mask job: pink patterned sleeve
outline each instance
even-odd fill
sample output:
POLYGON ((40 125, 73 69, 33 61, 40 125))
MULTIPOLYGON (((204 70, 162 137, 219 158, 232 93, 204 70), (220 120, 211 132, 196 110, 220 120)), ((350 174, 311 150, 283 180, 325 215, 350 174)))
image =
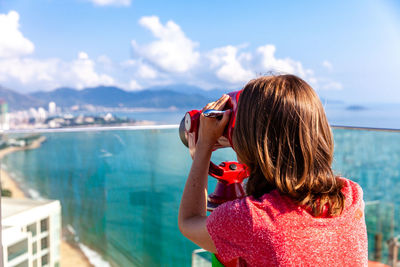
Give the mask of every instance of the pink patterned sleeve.
POLYGON ((224 262, 228 262, 240 256, 243 257, 248 249, 248 245, 251 241, 249 237, 252 230, 252 225, 251 220, 249 217, 249 211, 244 200, 243 199, 226 203, 215 209, 207 219, 207 229, 216 247, 219 256, 224 262))

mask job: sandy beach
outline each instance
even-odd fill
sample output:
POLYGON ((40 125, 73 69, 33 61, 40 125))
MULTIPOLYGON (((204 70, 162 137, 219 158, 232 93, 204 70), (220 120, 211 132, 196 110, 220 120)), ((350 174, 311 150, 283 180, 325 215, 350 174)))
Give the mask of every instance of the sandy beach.
MULTIPOLYGON (((60 265, 63 267, 71 267, 92 266, 89 261, 86 257, 81 250, 63 240, 62 239, 60 249, 61 256, 60 265)), ((1 188, 10 190, 12 194, 11 198, 27 198, 27 197, 18 185, 10 176, 5 170, 1 169, 0 171, 1 183, 1 188)), ((41 143, 47 139, 43 136, 32 142, 33 143, 26 147, 9 147, 0 150, 0 161, 6 155, 17 151, 33 149, 40 147, 41 143)))

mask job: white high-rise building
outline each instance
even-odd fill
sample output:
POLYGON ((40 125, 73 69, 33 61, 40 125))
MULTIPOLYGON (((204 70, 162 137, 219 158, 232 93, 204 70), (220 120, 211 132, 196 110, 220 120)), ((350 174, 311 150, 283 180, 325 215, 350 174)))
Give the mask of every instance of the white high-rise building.
POLYGON ((47 200, 15 199, 5 197, 1 199, 2 225, 2 233, 3 261, 4 267, 34 267, 41 266, 58 267, 60 260, 61 217, 61 207, 59 201, 47 200))
POLYGON ((48 111, 50 115, 55 115, 57 111, 56 103, 52 101, 50 103, 49 101, 48 107, 48 111))
POLYGON ((38 117, 37 119, 41 122, 45 121, 47 117, 47 112, 43 107, 39 107, 38 110, 38 117))

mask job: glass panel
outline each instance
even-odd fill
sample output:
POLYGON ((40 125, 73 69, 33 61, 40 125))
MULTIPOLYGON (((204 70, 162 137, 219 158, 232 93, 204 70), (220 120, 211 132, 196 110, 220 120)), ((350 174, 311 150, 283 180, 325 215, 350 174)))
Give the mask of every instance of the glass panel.
POLYGON ((24 254, 28 252, 28 240, 26 239, 9 246, 7 249, 8 253, 8 261, 10 261, 19 256, 24 254))
POLYGON ((397 189, 400 188, 400 131, 373 131, 341 129, 334 130, 335 146, 334 169, 343 176, 348 178, 360 184, 364 192, 364 199, 366 202, 365 213, 368 235, 369 245, 368 243, 369 252, 368 256, 370 260, 388 263, 388 248, 387 241, 391 238, 400 235, 400 191, 397 189))
POLYGON ((211 253, 208 252, 203 249, 197 249, 192 252, 192 262, 191 266, 194 267, 210 267, 211 265, 211 253))
MULTIPOLYGON (((73 241, 79 237, 79 241, 89 249, 99 253, 103 259, 119 266, 155 266, 164 265, 189 266, 192 261, 192 251, 197 247, 180 234, 177 224, 178 207, 183 188, 192 161, 186 148, 182 145, 176 129, 156 129, 127 131, 118 130, 51 133, 42 133, 48 139, 40 148, 32 150, 27 153, 11 153, 2 160, 8 171, 12 171, 33 191, 44 198, 59 199, 62 205, 62 231, 69 234, 69 240, 73 241)), ((365 212, 369 239, 369 258, 387 262, 388 248, 386 244, 387 239, 400 234, 399 222, 400 218, 400 132, 368 131, 341 129, 334 129, 335 148, 334 167, 335 172, 359 183, 364 191, 364 198, 367 204, 365 212), (381 254, 375 252, 375 242, 382 239, 381 254), (379 205, 371 205, 372 201, 379 201, 379 205)), ((213 153, 213 160, 217 163, 227 160, 237 160, 231 148, 213 153)), ((216 184, 215 179, 209 178, 209 187, 211 192, 216 184)))
POLYGON ((37 225, 38 224, 34 223, 27 226, 27 231, 32 233, 32 237, 36 236, 37 230, 37 225))
POLYGON ((49 244, 48 243, 48 237, 45 237, 41 239, 41 248, 42 250, 48 248, 49 244))
POLYGON ((37 260, 35 259, 32 264, 32 267, 37 267, 37 260))
POLYGON ((49 219, 47 218, 44 219, 40 221, 41 232, 43 232, 48 231, 48 227, 49 219))

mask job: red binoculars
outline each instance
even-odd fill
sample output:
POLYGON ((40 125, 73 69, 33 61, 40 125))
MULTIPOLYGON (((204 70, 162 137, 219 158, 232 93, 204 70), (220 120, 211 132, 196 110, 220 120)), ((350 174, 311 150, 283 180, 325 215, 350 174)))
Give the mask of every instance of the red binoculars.
MULTIPOLYGON (((212 162, 210 162, 209 171, 209 175, 217 179, 217 184, 214 192, 208 196, 207 210, 211 211, 222 203, 246 196, 242 185, 243 180, 249 176, 247 167, 243 164, 237 162, 227 161, 216 165, 212 162)), ((179 132, 182 143, 193 150, 198 138, 198 132, 200 125, 200 116, 202 112, 201 110, 191 110, 185 114, 185 116, 180 123, 179 132)), ((229 98, 223 110, 231 110, 231 117, 222 136, 218 140, 214 146, 214 150, 221 148, 230 147, 234 148, 232 141, 232 136, 235 124, 239 98, 242 90, 228 93, 229 98)), ((206 116, 212 116, 214 117, 219 115, 223 112, 218 111, 214 112, 209 110, 202 113, 206 116)))

